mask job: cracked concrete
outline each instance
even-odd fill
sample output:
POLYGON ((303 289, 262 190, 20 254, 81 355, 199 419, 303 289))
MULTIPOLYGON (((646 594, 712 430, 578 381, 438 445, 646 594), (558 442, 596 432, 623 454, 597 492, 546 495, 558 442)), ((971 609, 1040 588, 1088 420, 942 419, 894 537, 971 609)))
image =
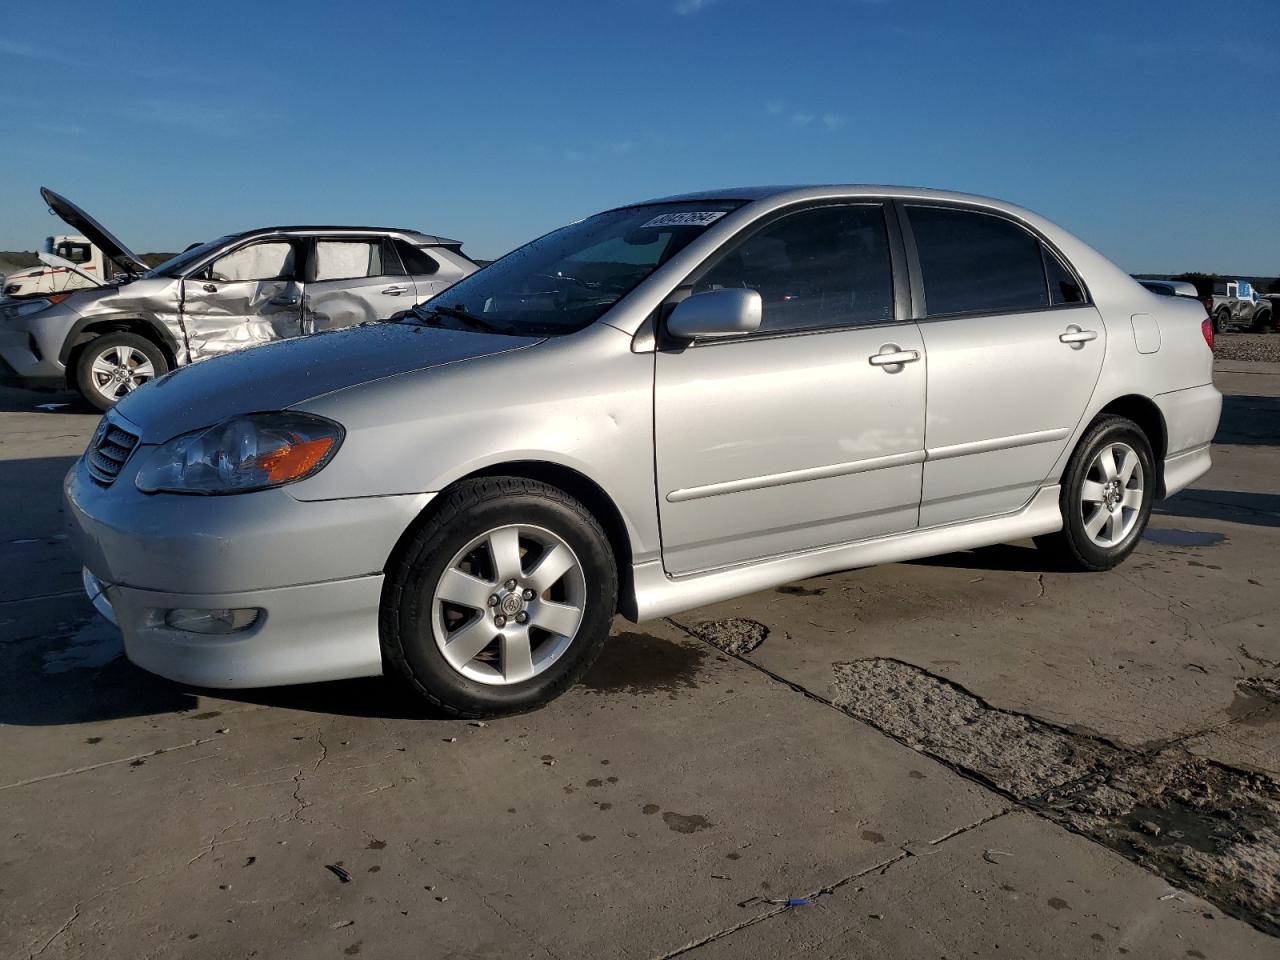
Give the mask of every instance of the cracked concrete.
MULTIPOLYGON (((218 694, 179 687, 141 673, 122 659, 67 654, 97 621, 73 587, 74 563, 56 536, 58 480, 92 428, 93 417, 33 411, 30 395, 0 389, 0 668, 10 680, 0 698, 0 956, 47 958, 404 955, 429 942, 437 956, 943 956, 1280 956, 1279 941, 1242 919, 1250 895, 1268 898, 1265 777, 1280 777, 1274 693, 1280 650, 1274 571, 1280 567, 1280 529, 1247 499, 1274 496, 1276 441, 1221 446, 1196 498, 1162 504, 1157 526, 1227 535, 1212 546, 1146 543, 1118 573, 1081 577, 1042 568, 1025 544, 821 578, 640 627, 622 624, 586 683, 547 710, 478 726, 436 719, 380 681, 218 694), (1230 829, 1195 835, 1205 858, 1229 848, 1238 825, 1256 835, 1254 874, 1222 878, 1226 861, 1183 859, 1169 825, 1207 797, 1204 821, 1230 829), (699 624, 754 621, 743 645, 695 640, 699 624), (931 704, 900 688, 906 667, 937 679, 931 704), (1210 815, 1225 798, 1238 819, 1210 815), (955 732, 987 738, 972 751, 955 732), (1236 882, 1236 902, 1219 894, 1236 882)), ((1280 396, 1280 367, 1223 379, 1228 391, 1280 396)))

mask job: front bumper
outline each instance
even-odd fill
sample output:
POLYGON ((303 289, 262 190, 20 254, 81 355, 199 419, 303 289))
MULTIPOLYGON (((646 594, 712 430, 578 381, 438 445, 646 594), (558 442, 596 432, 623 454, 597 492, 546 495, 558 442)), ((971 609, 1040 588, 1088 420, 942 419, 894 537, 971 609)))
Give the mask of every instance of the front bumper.
POLYGON ((98 609, 121 628, 128 657, 143 668, 187 684, 215 687, 253 687, 376 675, 382 672, 378 619, 384 567, 397 541, 432 496, 427 494, 312 502, 298 501, 284 489, 221 497, 144 495, 134 487, 134 475, 148 448, 140 447, 111 485, 104 488, 91 479, 78 460, 63 485, 72 542, 86 568, 85 587, 98 609), (175 609, 257 608, 262 611, 256 623, 243 631, 221 635, 199 634, 167 626, 164 612, 175 609))
POLYGON ((7 317, 0 315, 0 379, 8 384, 24 386, 61 388, 66 386, 66 369, 59 357, 67 336, 79 315, 65 303, 56 305, 27 317, 7 317))

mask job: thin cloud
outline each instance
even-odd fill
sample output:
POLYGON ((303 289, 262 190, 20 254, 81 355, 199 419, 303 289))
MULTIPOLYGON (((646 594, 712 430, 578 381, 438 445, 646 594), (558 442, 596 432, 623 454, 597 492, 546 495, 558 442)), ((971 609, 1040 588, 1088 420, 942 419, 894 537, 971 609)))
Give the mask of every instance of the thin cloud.
POLYGON ((686 16, 695 14, 719 1, 717 0, 678 0, 674 7, 675 12, 681 16, 686 16))
POLYGON ((765 103, 764 108, 766 114, 773 115, 781 115, 785 110, 785 102, 774 100, 765 103))
POLYGON ((847 120, 841 115, 832 113, 826 113, 821 117, 821 121, 828 131, 834 131, 844 126, 847 120))
POLYGON ((804 113, 796 112, 791 114, 790 120, 793 125, 803 127, 809 125, 814 119, 814 115, 804 113))

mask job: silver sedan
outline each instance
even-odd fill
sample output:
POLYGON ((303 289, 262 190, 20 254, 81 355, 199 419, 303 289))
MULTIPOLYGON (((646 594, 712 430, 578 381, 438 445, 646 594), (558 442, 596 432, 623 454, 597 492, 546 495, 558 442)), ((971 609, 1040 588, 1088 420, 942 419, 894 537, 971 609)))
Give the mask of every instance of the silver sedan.
POLYGON ((1055 564, 1100 571, 1122 562, 1142 534, 1154 500, 1180 490, 1207 470, 1222 399, 1212 383, 1212 328, 1196 299, 1155 295, 1077 238, 1025 209, 981 197, 916 189, 852 187, 727 189, 614 208, 543 236, 391 323, 271 344, 178 370, 128 395, 106 417, 64 488, 91 598, 123 631, 128 655, 144 668, 192 685, 238 688, 392 673, 442 709, 469 717, 531 708, 573 686, 598 654, 614 616, 649 619, 821 573, 1033 537, 1055 564))

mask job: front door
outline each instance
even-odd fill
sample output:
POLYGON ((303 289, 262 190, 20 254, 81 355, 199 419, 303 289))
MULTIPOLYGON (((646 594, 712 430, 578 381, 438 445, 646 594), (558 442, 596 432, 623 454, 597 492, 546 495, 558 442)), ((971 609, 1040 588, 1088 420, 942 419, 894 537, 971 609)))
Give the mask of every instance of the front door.
POLYGON ((1016 222, 987 213, 958 207, 906 205, 923 283, 925 319, 920 325, 928 358, 928 412, 925 439, 927 451, 920 516, 921 527, 1010 513, 1026 504, 1050 473, 1087 408, 1100 373, 1107 330, 1074 274, 1052 250, 1016 222))
POLYGON ((407 276, 392 242, 387 238, 322 238, 315 240, 305 299, 304 322, 307 333, 327 330, 387 319, 393 314, 412 306, 418 298, 413 280, 407 276))
POLYGON ((296 336, 300 333, 302 285, 297 276, 298 253, 296 242, 285 238, 272 238, 246 244, 218 258, 182 281, 182 309, 183 321, 192 361, 265 342, 296 336))
POLYGON ((655 396, 656 471, 664 564, 669 573, 680 574, 913 529, 917 524, 923 454, 926 365, 920 331, 912 321, 897 322, 888 238, 883 206, 863 203, 814 207, 773 220, 718 254, 693 276, 691 293, 731 286, 755 289, 764 301, 763 321, 757 333, 729 340, 665 345, 656 355, 655 396), (897 353, 901 362, 885 364, 874 357, 897 353))

